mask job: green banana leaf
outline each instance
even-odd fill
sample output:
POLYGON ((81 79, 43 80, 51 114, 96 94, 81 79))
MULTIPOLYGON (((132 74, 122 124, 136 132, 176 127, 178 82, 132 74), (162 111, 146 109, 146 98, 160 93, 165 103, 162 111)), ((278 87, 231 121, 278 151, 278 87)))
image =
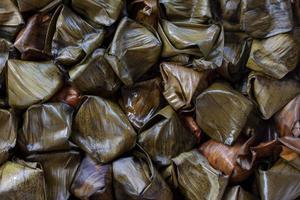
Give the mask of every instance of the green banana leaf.
POLYGON ((70 190, 73 195, 78 198, 84 200, 99 200, 97 199, 106 200, 113 200, 113 193, 112 188, 113 190, 112 179, 112 164, 101 165, 103 164, 98 164, 90 157, 86 155, 82 161, 77 171, 75 176, 70 190))
POLYGON ((68 140, 71 135, 72 120, 73 114, 73 108, 63 103, 46 103, 44 104, 40 104, 34 105, 28 108, 24 114, 23 125, 21 130, 18 134, 18 143, 24 153, 42 153, 52 151, 63 150, 67 150, 70 148, 70 144, 68 140))
POLYGON ((86 96, 86 98, 79 109, 74 120, 74 132, 71 137, 74 142, 83 150, 92 157, 99 162, 104 163, 110 162, 133 148, 136 143, 136 133, 125 115, 117 104, 109 100, 94 96, 86 96))
POLYGON ((77 12, 87 21, 92 24, 99 25, 109 26, 113 24, 118 18, 122 11, 124 5, 124 1, 122 0, 71 0, 71 5, 73 9, 77 12))
POLYGON ((278 111, 283 107, 290 101, 300 93, 300 84, 298 81, 288 78, 280 80, 275 79, 264 75, 260 73, 256 73, 252 72, 248 77, 247 90, 249 97, 253 99, 257 104, 260 111, 264 119, 269 119, 278 111))
POLYGON ((243 33, 239 32, 238 33, 232 32, 225 32, 224 54, 224 59, 221 67, 219 68, 218 69, 218 73, 223 77, 232 82, 237 81, 239 81, 246 73, 247 72, 245 66, 248 59, 251 48, 252 40, 249 36, 243 33))
POLYGON ((162 57, 166 58, 182 54, 186 54, 190 56, 195 58, 192 59, 192 64, 194 68, 207 69, 214 69, 221 66, 223 58, 224 35, 222 26, 215 24, 205 25, 201 24, 197 24, 185 22, 172 22, 162 19, 159 24, 158 31, 162 41, 163 46, 162 51, 162 57))
POLYGON ((116 200, 173 200, 173 195, 169 187, 158 172, 154 167, 149 156, 141 152, 134 152, 133 154, 127 157, 117 160, 113 162, 113 182, 116 200))
POLYGON ((94 28, 82 19, 67 7, 63 6, 58 8, 55 14, 59 16, 56 23, 56 29, 53 37, 52 44, 52 53, 57 63, 67 66, 71 66, 78 63, 85 57, 92 53, 95 49, 101 45, 104 38, 104 34, 105 32, 103 28, 94 29, 94 28))
POLYGON ((159 2, 163 8, 163 9, 168 20, 176 22, 186 22, 193 23, 204 24, 208 22, 208 20, 212 18, 211 7, 211 1, 207 0, 195 0, 191 1, 173 0, 159 0, 159 2))
POLYGON ((1 179, 0 180, 0 199, 13 200, 47 200, 44 173, 39 164, 35 163, 26 162, 21 160, 14 161, 8 161, 1 165, 0 168, 1 179))
POLYGON ((135 128, 139 130, 161 109, 164 104, 164 100, 161 91, 161 78, 155 78, 153 79, 137 83, 132 86, 126 87, 126 86, 121 88, 121 96, 119 100, 119 103, 124 112, 127 116, 128 119, 135 128))
POLYGON ((59 90, 63 83, 62 79, 62 75, 58 68, 51 62, 34 62, 18 60, 8 60, 7 65, 7 83, 8 97, 9 105, 13 107, 20 108, 26 108, 34 104, 46 101, 49 99, 59 90))
POLYGON ((1 109, 0 110, 0 142, 1 140, 0 147, 0 164, 4 163, 9 157, 11 152, 10 151, 15 147, 17 138, 17 120, 14 112, 9 110, 1 109))
POLYGON ((293 28, 293 18, 292 13, 291 4, 290 0, 279 0, 275 1, 267 0, 241 0, 241 11, 240 18, 242 30, 243 30, 250 35, 255 38, 265 38, 273 36, 281 33, 290 32, 293 28))
POLYGON ((207 200, 205 199, 214 200, 221 200, 224 192, 226 188, 228 181, 228 176, 223 175, 220 171, 214 169, 208 162, 205 157, 196 150, 192 150, 181 154, 175 158, 172 159, 172 164, 163 172, 163 176, 167 181, 174 188, 179 188, 180 191, 184 196, 186 200, 207 200))
MULTIPOLYGON (((27 157, 26 159, 31 162, 37 162, 41 164, 44 174, 46 184, 47 200, 67 200, 70 196, 70 192, 69 192, 72 182, 80 163, 80 156, 79 152, 73 151, 67 152, 61 152, 41 154, 34 154, 27 157)), ((35 193, 35 191, 31 191, 30 193, 35 193)))
POLYGON ((258 199, 250 193, 244 190, 241 186, 237 185, 237 186, 228 187, 225 192, 223 197, 222 200, 254 200, 258 199))
POLYGON ((256 180, 259 190, 260 196, 262 200, 281 200, 283 199, 288 200, 292 200, 297 198, 300 194, 300 184, 299 180, 300 178, 300 171, 280 159, 274 166, 267 170, 259 169, 256 174, 256 180))
POLYGON ((18 7, 20 12, 38 11, 43 8, 51 4, 58 4, 63 0, 16 0, 17 2, 18 7))
POLYGON ((97 49, 82 62, 70 70, 69 73, 71 83, 83 93, 88 94, 97 94, 103 96, 109 96, 116 92, 120 86, 121 82, 114 72, 109 64, 106 60, 104 56, 105 50, 103 49, 97 49))
POLYGON ((157 63, 160 55, 161 49, 161 42, 159 38, 153 33, 148 29, 141 24, 136 22, 131 19, 124 17, 119 24, 115 34, 113 40, 107 53, 106 58, 110 64, 117 75, 126 86, 131 85, 147 72, 149 69, 157 63))
POLYGON ((232 145, 236 140, 242 131, 247 121, 250 114, 253 109, 253 105, 250 100, 238 92, 233 89, 226 83, 222 83, 216 82, 198 96, 196 102, 196 120, 198 124, 205 133, 213 139, 217 141, 221 142, 227 145, 232 145))
POLYGON ((165 98, 175 111, 191 108, 192 104, 192 99, 199 94, 208 87, 208 76, 210 73, 208 70, 199 72, 194 70, 190 68, 184 67, 177 63, 169 63, 165 62, 160 65, 160 69, 163 80, 163 84, 164 88, 163 94, 165 98))
POLYGON ((0 3, 0 37, 6 39, 10 41, 14 39, 15 36, 21 27, 24 23, 24 21, 21 15, 18 10, 18 9, 13 2, 14 1, 8 0, 1 0, 0 3))
POLYGON ((144 127, 142 128, 138 137, 138 143, 149 155, 155 164, 165 166, 170 164, 173 157, 175 157, 181 153, 192 149, 196 144, 197 140, 195 136, 184 127, 176 113, 170 106, 166 106, 166 107, 162 109, 146 123, 144 127))
POLYGON ((293 38, 292 34, 278 34, 278 35, 261 40, 254 40, 252 44, 250 56, 247 63, 247 67, 255 71, 261 72, 274 78, 280 79, 284 77, 288 73, 296 68, 298 61, 298 49, 297 44, 293 38))

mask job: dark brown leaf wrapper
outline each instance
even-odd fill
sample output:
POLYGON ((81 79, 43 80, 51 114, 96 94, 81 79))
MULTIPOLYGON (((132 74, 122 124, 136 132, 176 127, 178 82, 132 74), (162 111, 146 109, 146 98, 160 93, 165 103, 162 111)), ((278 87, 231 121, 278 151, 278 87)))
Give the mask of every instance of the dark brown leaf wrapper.
POLYGON ((76 107, 79 103, 81 98, 80 93, 76 87, 68 86, 68 85, 64 87, 59 91, 55 95, 51 100, 51 101, 56 102, 62 102, 68 104, 69 106, 76 107))
POLYGON ((232 187, 228 187, 226 190, 222 199, 225 200, 256 200, 257 198, 255 197, 250 193, 246 191, 240 186, 234 186, 232 187))

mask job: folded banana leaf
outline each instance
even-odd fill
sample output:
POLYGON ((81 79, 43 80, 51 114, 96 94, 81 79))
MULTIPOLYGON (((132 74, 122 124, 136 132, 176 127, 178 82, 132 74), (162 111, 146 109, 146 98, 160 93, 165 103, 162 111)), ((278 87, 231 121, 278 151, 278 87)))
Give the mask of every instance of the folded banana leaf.
POLYGON ((44 7, 45 7, 50 4, 57 4, 61 2, 61 0, 16 0, 18 7, 20 12, 37 11, 38 11, 44 7))
POLYGON ((169 187, 161 176, 158 172, 154 167, 149 156, 141 152, 134 152, 131 156, 119 159, 113 162, 113 183, 116 200, 173 200, 173 195, 169 187))
POLYGON ((99 46, 100 46, 104 38, 104 29, 102 28, 95 29, 89 24, 74 13, 73 13, 68 7, 64 6, 57 9, 55 15, 59 15, 56 24, 56 30, 53 37, 52 44, 52 53, 57 63, 67 66, 74 65, 78 63, 85 57, 90 54, 99 46))
POLYGON ((295 80, 288 78, 286 78, 279 80, 266 76, 260 73, 252 73, 248 76, 247 91, 249 97, 253 99, 257 104, 260 111, 264 119, 268 119, 270 118, 290 101, 300 93, 300 83, 295 80))
POLYGON ((244 190, 241 186, 237 185, 238 186, 228 187, 226 190, 222 199, 223 200, 256 200, 257 198, 255 197, 250 193, 244 190))
MULTIPOLYGON (((27 157, 26 159, 31 162, 37 162, 41 164, 44 174, 46 184, 47 200, 67 200, 70 196, 70 192, 69 192, 72 182, 80 163, 80 156, 79 152, 73 151, 67 152, 48 153, 44 154, 34 154, 27 157)), ((30 193, 34 194, 36 191, 31 191, 30 193)))
POLYGON ((62 89, 57 92, 51 100, 51 101, 56 102, 62 102, 68 104, 70 106, 75 107, 79 104, 81 97, 80 93, 77 88, 69 85, 64 86, 62 89))
POLYGON ((170 106, 167 106, 161 110, 146 123, 138 137, 138 142, 142 147, 150 156, 153 161, 157 164, 163 166, 169 165, 171 162, 171 158, 175 157, 181 153, 192 149, 195 145, 197 141, 196 137, 191 133, 184 127, 176 113, 170 106))
POLYGON ((228 145, 232 145, 236 140, 246 124, 248 118, 253 108, 253 104, 248 99, 238 92, 234 90, 226 83, 222 83, 216 82, 203 92, 197 97, 196 106, 196 119, 198 124, 205 133, 213 139, 228 145))
POLYGON ((289 148, 285 147, 283 147, 282 150, 281 154, 280 152, 280 157, 289 164, 294 167, 298 169, 299 171, 300 169, 300 154, 299 154, 295 152, 289 148))
POLYGON ((241 79, 243 75, 245 75, 247 71, 246 70, 245 66, 250 52, 252 40, 250 37, 243 33, 227 32, 225 32, 224 54, 224 59, 221 67, 219 69, 218 67, 218 72, 225 78, 230 81, 237 81, 241 79))
POLYGON ((257 184, 259 189, 260 196, 262 200, 281 200, 283 199, 288 200, 292 200, 297 198, 300 194, 300 181, 299 183, 300 175, 300 171, 292 166, 281 160, 280 160, 273 166, 267 170, 259 169, 256 175, 257 184))
POLYGON ((24 108, 28 107, 33 104, 43 102, 51 98, 62 85, 63 84, 61 72, 59 70, 51 61, 47 62, 34 62, 18 60, 8 60, 7 65, 8 69, 7 76, 7 85, 9 105, 13 107, 20 108, 24 108))
POLYGON ((279 79, 283 78, 287 73, 295 69, 297 65, 298 61, 298 50, 297 45, 291 34, 280 34, 266 39, 260 40, 254 40, 252 44, 250 56, 247 63, 247 67, 255 71, 261 72, 272 77, 279 79))
POLYGON ((175 56, 181 54, 187 54, 194 58, 192 60, 192 64, 194 68, 207 69, 214 69, 221 66, 223 58, 224 35, 223 30, 221 26, 217 24, 213 24, 207 25, 190 23, 186 22, 172 22, 162 19, 159 24, 158 31, 161 38, 163 44, 162 53, 161 57, 170 57, 175 56))
POLYGON ((202 24, 208 22, 208 20, 212 18, 211 7, 211 2, 208 0, 194 0, 190 1, 174 0, 159 0, 159 2, 163 8, 163 9, 168 20, 176 22, 185 22, 202 24))
POLYGON ((109 64, 104 57, 105 49, 97 49, 82 62, 70 70, 69 73, 71 83, 83 93, 92 94, 98 94, 102 96, 109 96, 116 92, 120 86, 121 82, 114 72, 109 64))
POLYGON ((21 27, 24 23, 23 19, 21 15, 18 10, 18 9, 15 5, 12 0, 1 0, 0 3, 0 9, 1 7, 0 14, 0 37, 9 40, 9 41, 14 39, 15 36, 21 27))
POLYGON ((289 136, 287 136, 279 138, 279 142, 290 149, 299 154, 300 154, 300 138, 297 138, 289 136))
POLYGON ((220 171, 214 169, 208 162, 205 157, 196 150, 192 150, 181 154, 175 158, 172 159, 172 164, 163 172, 163 176, 172 187, 179 188, 180 192, 184 195, 185 199, 190 200, 207 200, 205 199, 214 200, 221 200, 228 182, 228 176, 223 175, 220 171))
POLYGON ((161 80, 162 79, 158 78, 153 79, 137 83, 132 86, 126 87, 122 87, 121 92, 121 98, 119 99, 119 103, 121 107, 127 116, 132 125, 138 130, 142 128, 162 107, 163 103, 163 96, 161 92, 161 80))
POLYGON ((218 0, 219 12, 219 14, 223 22, 224 29, 228 31, 240 31, 241 29, 240 24, 241 0, 218 0))
POLYGON ((281 109, 274 117, 275 122, 277 129, 282 137, 286 136, 290 136, 299 137, 300 135, 300 95, 297 95, 297 96, 281 109))
POLYGON ((79 0, 71 0, 71 4, 72 8, 82 16, 86 20, 91 24, 100 26, 102 25, 107 26, 111 26, 118 18, 122 11, 124 5, 124 1, 122 0, 83 0, 85 1, 79 0))
POLYGON ((50 52, 45 51, 50 48, 46 46, 46 40, 50 23, 52 17, 50 13, 38 13, 29 18, 27 23, 25 27, 20 31, 14 43, 14 46, 21 52, 21 56, 22 60, 50 60, 51 54, 50 56, 50 52))
POLYGON ((39 164, 37 163, 32 163, 19 160, 13 162, 9 161, 5 162, 0 168, 0 176, 1 174, 0 183, 0 199, 11 200, 47 200, 44 173, 39 164))
POLYGON ((183 114, 180 116, 183 123, 188 130, 192 133, 193 133, 197 140, 197 142, 198 144, 201 140, 202 136, 202 132, 200 128, 196 122, 193 116, 192 116, 188 114, 183 114))
POLYGON ((34 105, 28 108, 24 115, 22 130, 18 133, 18 143, 24 153, 42 153, 51 151, 66 150, 70 149, 70 144, 68 140, 71 135, 72 120, 73 114, 73 108, 63 103, 46 103, 44 104, 40 104, 34 105))
POLYGON ((125 115, 117 104, 109 100, 94 96, 86 96, 84 101, 76 114, 74 122, 74 133, 72 136, 73 141, 83 150, 92 157, 99 162, 104 163, 110 162, 134 147, 136 143, 136 133, 125 115))
POLYGON ((125 17, 120 22, 117 29, 110 47, 107 53, 106 58, 110 64, 117 75, 125 85, 131 85, 143 75, 154 65, 157 63, 161 52, 161 42, 158 36, 149 30, 141 24, 136 22, 129 18, 125 17))
POLYGON ((9 157, 10 155, 10 151, 15 147, 17 138, 17 120, 15 116, 14 112, 8 110, 2 109, 0 109, 0 157, 0 164, 4 163, 9 157))
POLYGON ((2 72, 6 65, 7 61, 9 57, 9 51, 12 45, 11 44, 11 43, 4 39, 0 38, 0 74, 2 74, 2 72))
POLYGON ((127 8, 131 18, 141 23, 154 28, 154 29, 158 29, 157 28, 159 17, 160 12, 159 14, 158 0, 129 0, 128 3, 127 8))
POLYGON ((285 33, 291 31, 293 27, 293 18, 290 0, 278 0, 274 1, 270 0, 241 0, 241 25, 243 30, 250 35, 255 38, 263 38, 270 37, 276 35, 280 33, 285 33))
POLYGON ((184 67, 177 63, 171 63, 165 62, 160 65, 160 70, 163 80, 164 91, 163 92, 164 97, 173 108, 176 111, 190 108, 192 105, 192 99, 199 94, 208 87, 208 77, 210 73, 208 70, 200 72, 194 70, 190 68, 184 67))
POLYGON ((75 176, 70 190, 73 195, 80 199, 85 200, 113 200, 113 193, 112 188, 113 190, 112 179, 112 164, 101 165, 103 164, 97 164, 90 156, 85 156, 80 165, 77 171, 75 176))

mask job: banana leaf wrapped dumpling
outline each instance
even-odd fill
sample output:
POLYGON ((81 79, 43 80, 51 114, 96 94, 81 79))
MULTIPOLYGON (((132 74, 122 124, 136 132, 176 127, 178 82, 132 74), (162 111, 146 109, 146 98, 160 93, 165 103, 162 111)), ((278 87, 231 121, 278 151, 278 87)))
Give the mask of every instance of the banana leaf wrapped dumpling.
POLYGON ((113 200, 113 193, 112 188, 113 190, 112 179, 112 164, 104 164, 104 165, 96 163, 92 158, 86 155, 82 161, 77 171, 75 176, 70 190, 72 194, 78 198, 83 199, 89 199, 94 200, 98 199, 105 200, 113 200))
POLYGON ((136 22, 130 18, 124 17, 119 24, 110 47, 107 53, 106 58, 113 69, 122 82, 126 85, 132 85, 136 81, 143 75, 153 66, 157 63, 161 52, 161 42, 155 31, 151 32, 151 31, 141 24, 136 22))
POLYGON ((261 72, 275 78, 280 79, 284 77, 288 73, 296 68, 298 61, 298 51, 297 44, 293 38, 293 36, 289 34, 279 34, 277 35, 266 39, 260 40, 254 40, 252 44, 250 56, 247 63, 247 67, 255 71, 261 72))
POLYGON ((86 96, 74 119, 74 132, 71 137, 74 142, 83 150, 93 158, 99 162, 104 163, 110 162, 133 148, 136 143, 136 134, 134 129, 131 125, 126 116, 118 105, 112 101, 95 96, 86 96))
POLYGON ((241 3, 242 0, 218 0, 219 14, 222 20, 224 28, 227 31, 241 31, 240 22, 241 3))
POLYGON ((54 57, 56 62, 67 67, 78 63, 85 57, 93 52, 96 48, 100 46, 104 38, 104 29, 102 28, 95 29, 92 26, 82 19, 67 7, 65 6, 60 6, 56 11, 54 15, 57 15, 56 28, 52 42, 52 53, 54 57))
POLYGON ((150 199, 161 200, 173 200, 173 195, 169 187, 162 177, 154 167, 150 158, 144 152, 136 151, 131 155, 127 157, 121 158, 113 162, 113 182, 116 200, 146 200, 150 199))
POLYGON ((63 0, 16 0, 18 7, 20 11, 21 12, 38 11, 39 11, 43 8, 50 4, 51 5, 52 3, 52 5, 60 3, 63 0))
POLYGON ((102 96, 108 96, 114 93, 120 87, 121 83, 120 79, 116 75, 104 56, 106 50, 102 49, 96 49, 93 53, 69 71, 70 80, 72 85, 79 89, 82 93, 89 94, 98 94, 102 96))
POLYGON ((155 163, 162 166, 170 165, 172 157, 175 157, 181 153, 192 149, 196 145, 197 139, 195 136, 184 127, 176 113, 170 106, 167 106, 162 109, 148 121, 145 125, 141 130, 138 136, 138 142, 141 147, 147 152, 153 161, 155 163))
POLYGON ((44 174, 43 170, 39 164, 35 162, 26 162, 18 159, 15 161, 8 161, 1 165, 0 168, 1 179, 0 180, 0 199, 7 199, 22 200, 26 199, 35 200, 47 200, 46 190, 45 183, 44 174))
POLYGON ((44 103, 46 104, 34 105, 27 109, 24 115, 23 125, 21 130, 18 135, 18 142, 24 154, 25 153, 41 153, 45 152, 62 150, 66 150, 70 149, 70 143, 68 140, 71 135, 72 120, 73 114, 73 108, 63 103, 44 103))
POLYGON ((226 83, 217 83, 219 82, 213 84, 207 89, 198 96, 196 102, 196 120, 198 124, 205 133, 213 139, 228 145, 232 145, 236 140, 243 129, 253 108, 251 101, 241 94, 233 89, 226 83))
POLYGON ((163 172, 163 176, 170 185, 174 188, 179 188, 180 192, 184 195, 185 199, 190 200, 203 200, 207 199, 214 200, 221 200, 224 192, 226 188, 228 181, 228 176, 224 175, 219 171, 214 169, 208 162, 204 156, 197 150, 193 150, 188 152, 185 152, 176 157, 172 159, 172 164, 163 172))
POLYGON ((36 62, 16 60, 8 60, 7 67, 7 81, 8 99, 10 107, 22 108, 26 108, 33 104, 40 103, 46 101, 52 97, 60 88, 63 84, 62 75, 58 68, 51 61, 43 62, 36 62))

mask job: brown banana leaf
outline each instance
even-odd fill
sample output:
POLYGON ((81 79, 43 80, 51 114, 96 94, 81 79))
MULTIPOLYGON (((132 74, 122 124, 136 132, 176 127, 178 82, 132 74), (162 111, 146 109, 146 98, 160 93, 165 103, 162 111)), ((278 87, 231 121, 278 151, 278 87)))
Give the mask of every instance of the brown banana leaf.
POLYGON ((62 102, 68 104, 70 106, 75 107, 79 104, 81 97, 81 95, 77 88, 69 85, 64 86, 61 90, 57 92, 51 100, 51 101, 56 102, 62 102))
POLYGON ((66 150, 70 149, 70 144, 68 140, 71 135, 72 120, 73 114, 73 108, 63 103, 46 103, 44 104, 39 104, 29 107, 26 111, 24 115, 22 130, 18 134, 18 143, 24 153, 43 153, 51 151, 66 150))
POLYGON ((0 74, 2 74, 2 72, 6 65, 7 61, 9 57, 9 51, 12 45, 11 44, 11 43, 4 39, 0 38, 0 74))
POLYGON ((118 18, 122 11, 124 5, 124 1, 122 0, 83 0, 85 1, 79 0, 71 0, 71 4, 72 8, 82 16, 85 20, 91 24, 100 26, 102 25, 107 26, 111 26, 118 18))
POLYGON ((113 162, 113 181, 114 189, 116 200, 173 200, 173 195, 169 187, 154 167, 149 156, 141 152, 134 152, 131 156, 119 159, 113 162))
POLYGON ((236 81, 242 78, 241 76, 245 74, 246 70, 245 71, 245 66, 250 52, 252 40, 250 37, 243 33, 225 32, 224 54, 224 59, 221 67, 219 69, 218 67, 218 72, 225 78, 230 81, 236 81))
POLYGON ((174 188, 179 188, 180 192, 184 195, 185 199, 190 200, 207 200, 205 199, 214 200, 221 200, 226 187, 228 182, 228 176, 223 175, 220 171, 216 170, 211 166, 203 155, 196 150, 192 150, 181 154, 175 158, 172 159, 172 164, 163 172, 163 176, 167 181, 174 188))
POLYGON ((212 18, 211 7, 211 1, 207 0, 195 0, 191 1, 173 0, 159 0, 159 2, 163 8, 163 9, 168 20, 175 22, 187 22, 191 23, 204 24, 208 22, 208 20, 212 18))
POLYGON ((219 82, 213 84, 207 89, 203 92, 197 97, 196 106, 196 119, 198 124, 205 133, 213 139, 228 145, 232 145, 236 140, 243 129, 253 108, 253 104, 248 99, 238 92, 234 90, 226 83, 217 83, 219 82))
POLYGON ((275 1, 265 0, 241 0, 241 26, 244 31, 250 35, 255 38, 265 38, 270 37, 276 35, 280 33, 285 33, 291 31, 293 27, 293 18, 291 4, 290 0, 279 0, 275 1))
POLYGON ((280 157, 287 162, 292 166, 298 169, 299 171, 300 169, 300 154, 298 154, 289 148, 288 148, 284 146, 281 153, 280 152, 280 157))
POLYGON ((298 137, 300 136, 300 94, 299 94, 277 113, 274 117, 276 127, 279 132, 281 137, 287 136, 291 136, 298 137))
POLYGON ((96 49, 91 55, 87 57, 84 61, 77 65, 69 71, 70 80, 72 85, 79 89, 82 93, 91 94, 98 94, 102 96, 109 96, 116 92, 120 86, 121 82, 114 72, 109 64, 104 57, 105 49, 96 49))
POLYGON ((256 200, 257 198, 255 197, 250 193, 246 191, 240 186, 238 185, 239 186, 228 187, 225 192, 223 197, 222 200, 256 200))
POLYGON ((298 27, 299 27, 300 23, 300 1, 298 0, 291 0, 292 6, 294 17, 294 23, 295 23, 294 25, 298 27))
POLYGON ((274 78, 279 79, 283 78, 285 75, 296 68, 298 61, 298 51, 297 44, 293 38, 292 34, 278 34, 278 35, 261 40, 254 40, 252 44, 250 55, 247 63, 247 67, 255 71, 261 72, 274 78))
POLYGON ((95 49, 101 45, 104 38, 104 29, 102 28, 95 29, 90 25, 73 12, 68 7, 64 6, 62 8, 58 8, 55 15, 59 15, 56 24, 56 30, 53 37, 52 44, 52 53, 55 58, 56 62, 63 65, 68 66, 74 65, 78 63, 85 57, 92 53, 95 49))
POLYGON ((9 105, 13 107, 20 108, 25 108, 37 103, 43 102, 49 99, 59 90, 63 83, 62 80, 62 75, 58 68, 51 62, 35 62, 16 60, 8 60, 7 65, 8 69, 7 76, 7 83, 8 97, 9 105))
POLYGON ((37 163, 32 163, 19 160, 12 162, 13 161, 8 161, 1 165, 0 170, 1 179, 0 180, 0 199, 7 200, 47 200, 44 173, 39 164, 37 163))
POLYGON ((119 24, 110 47, 107 53, 106 58, 110 64, 117 75, 126 86, 131 85, 149 70, 153 66, 157 63, 160 55, 161 49, 161 42, 159 38, 153 33, 141 24, 136 22, 131 19, 124 17, 119 24))
POLYGON ((73 141, 83 150, 92 157, 99 162, 104 163, 110 162, 133 148, 136 143, 136 133, 125 115, 117 104, 109 100, 94 96, 86 96, 86 98, 79 109, 75 117, 74 128, 75 133, 72 136, 73 141))
POLYGON ((248 76, 247 91, 249 97, 253 99, 257 104, 260 111, 264 119, 268 119, 270 118, 290 101, 300 93, 300 83, 295 80, 288 78, 286 78, 279 80, 266 76, 260 73, 252 73, 248 76))
POLYGON ((29 18, 27 23, 25 27, 20 31, 14 43, 14 46, 21 52, 21 56, 22 60, 50 60, 51 56, 49 52, 45 50, 50 48, 45 46, 47 41, 46 40, 50 23, 52 17, 50 13, 38 13, 29 18))
MULTIPOLYGON (((26 159, 31 162, 36 162, 40 163, 43 169, 46 185, 47 196, 47 200, 67 200, 70 196, 70 192, 69 192, 72 182, 80 163, 80 156, 79 152, 73 151, 67 152, 62 152, 42 154, 34 154, 27 157, 26 159)), ((36 193, 33 190, 32 193, 36 193)))
POLYGON ((160 65, 160 70, 163 80, 164 89, 163 94, 165 98, 175 111, 191 108, 192 104, 192 99, 199 94, 208 87, 208 77, 211 72, 207 70, 205 71, 199 72, 187 67, 181 66, 177 63, 171 63, 165 62, 160 65))
POLYGON ((38 11, 43 8, 49 5, 50 4, 57 4, 61 2, 61 0, 16 0, 17 2, 18 7, 20 12, 37 11, 38 11))
POLYGON ((162 107, 163 103, 163 96, 161 92, 161 80, 162 79, 158 78, 153 79, 137 83, 132 86, 126 87, 122 87, 121 92, 121 98, 119 99, 119 103, 121 107, 127 116, 132 125, 138 130, 142 128, 162 107))
POLYGON ((129 2, 128 0, 128 4, 127 8, 131 18, 141 23, 152 27, 155 29, 157 29, 158 22, 159 18, 159 13, 158 0, 130 0, 129 2))
POLYGON ((163 46, 162 51, 162 57, 170 57, 182 54, 186 54, 190 56, 195 58, 192 59, 192 64, 194 68, 205 69, 214 69, 221 66, 223 58, 224 35, 222 26, 215 24, 208 25, 188 23, 186 22, 172 22, 162 19, 159 24, 158 31, 162 41, 163 46))
POLYGON ((256 175, 257 184, 259 189, 261 200, 291 200, 298 198, 300 194, 300 171, 292 166, 281 160, 280 160, 274 164, 270 169, 266 170, 259 169, 256 175))
POLYGON ((1 0, 0 3, 0 9, 1 7, 0 14, 0 37, 6 39, 10 41, 14 39, 15 36, 21 27, 24 23, 23 19, 21 15, 18 10, 18 9, 15 5, 12 0, 1 0))
POLYGON ((184 127, 176 113, 170 106, 167 106, 161 110, 146 123, 138 137, 138 142, 142 147, 150 156, 153 161, 154 162, 159 165, 165 166, 170 164, 172 158, 177 156, 181 153, 190 150, 195 146, 197 141, 195 136, 191 133, 184 127))
POLYGON ((112 179, 112 164, 101 165, 103 164, 97 164, 90 156, 85 156, 80 165, 77 171, 75 176, 70 190, 73 195, 80 199, 85 200, 113 200, 113 193, 112 188, 113 190, 112 179))
POLYGON ((219 14, 223 22, 224 29, 228 31, 239 31, 241 30, 240 23, 241 2, 241 0, 218 0, 219 12, 219 14))
POLYGON ((0 164, 4 163, 9 157, 10 155, 10 151, 15 147, 17 138, 17 120, 15 116, 14 112, 8 110, 2 109, 0 109, 0 157, 0 164))
POLYGON ((279 138, 279 142, 290 149, 299 154, 300 154, 300 138, 297 138, 289 136, 287 136, 279 138))
POLYGON ((192 133, 193 133, 197 140, 197 142, 198 144, 201 140, 202 136, 202 132, 200 128, 196 122, 193 116, 192 116, 188 114, 183 114, 180 116, 182 121, 183 121, 183 123, 188 130, 192 133))

